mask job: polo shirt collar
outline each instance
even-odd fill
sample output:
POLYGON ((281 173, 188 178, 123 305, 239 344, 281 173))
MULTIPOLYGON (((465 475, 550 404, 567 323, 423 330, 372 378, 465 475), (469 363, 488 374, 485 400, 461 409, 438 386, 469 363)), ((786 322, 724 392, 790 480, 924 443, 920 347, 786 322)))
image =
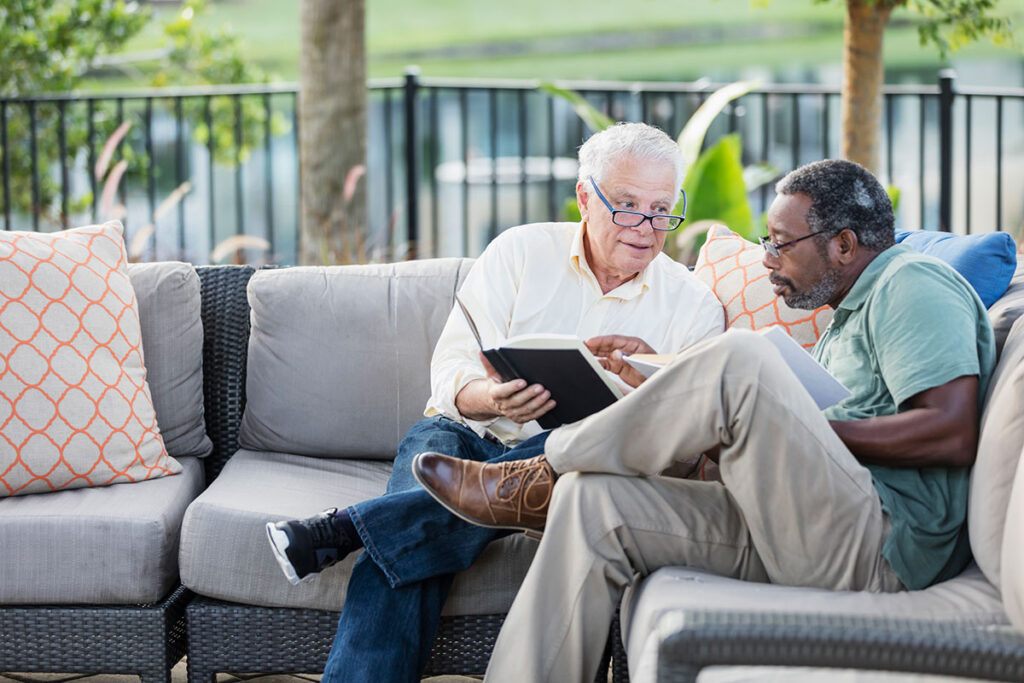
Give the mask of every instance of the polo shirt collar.
POLYGON ((851 311, 857 310, 863 305, 873 288, 878 278, 893 259, 911 249, 905 245, 897 244, 885 250, 875 257, 862 272, 847 295, 837 307, 837 312, 842 310, 851 311))
MULTIPOLYGON (((581 221, 575 232, 569 254, 569 260, 570 268, 580 276, 591 281, 600 293, 600 286, 586 258, 583 240, 586 224, 581 221)), ((608 292, 605 296, 614 297, 626 300, 633 299, 650 288, 650 276, 651 264, 647 265, 636 277, 608 292)))

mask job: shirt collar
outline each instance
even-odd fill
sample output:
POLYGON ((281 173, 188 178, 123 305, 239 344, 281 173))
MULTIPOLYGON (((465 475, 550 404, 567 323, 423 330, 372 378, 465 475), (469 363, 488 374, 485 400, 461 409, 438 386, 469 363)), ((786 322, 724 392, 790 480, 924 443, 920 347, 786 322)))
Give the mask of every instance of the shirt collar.
POLYGON ((899 255, 912 250, 905 245, 897 244, 883 251, 871 261, 861 273, 851 289, 837 307, 837 311, 841 310, 854 311, 862 306, 873 288, 878 278, 891 261, 899 255))
MULTIPOLYGON (((600 286, 589 264, 586 259, 583 239, 586 226, 585 222, 581 221, 575 232, 570 250, 569 257, 570 268, 580 276, 591 281, 600 292, 600 286)), ((605 296, 614 297, 626 300, 632 299, 651 288, 650 263, 636 277, 608 292, 605 296)))

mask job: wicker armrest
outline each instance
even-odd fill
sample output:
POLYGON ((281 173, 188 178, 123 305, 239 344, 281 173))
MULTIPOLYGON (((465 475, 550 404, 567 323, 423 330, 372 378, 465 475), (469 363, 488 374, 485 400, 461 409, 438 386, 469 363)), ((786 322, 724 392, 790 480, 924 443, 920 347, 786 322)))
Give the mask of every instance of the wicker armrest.
POLYGON ((196 268, 201 284, 202 308, 201 313, 204 331, 203 359, 205 414, 208 434, 214 445, 214 451, 205 461, 208 484, 237 449, 238 429, 245 403, 245 376, 250 320, 246 288, 254 270, 251 266, 203 266, 196 268))
POLYGON ((1008 681, 1024 681, 1024 636, 1008 626, 980 626, 959 622, 939 622, 907 619, 785 613, 725 612, 682 610, 667 613, 659 619, 658 682, 695 681, 700 668, 715 665, 743 665, 821 667, 915 672, 1008 681))

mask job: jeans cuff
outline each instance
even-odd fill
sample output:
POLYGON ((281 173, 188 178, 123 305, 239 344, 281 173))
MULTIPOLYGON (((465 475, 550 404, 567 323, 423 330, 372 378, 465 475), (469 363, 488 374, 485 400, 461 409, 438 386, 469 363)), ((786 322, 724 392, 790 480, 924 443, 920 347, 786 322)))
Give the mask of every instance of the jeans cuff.
POLYGON ((395 588, 399 587, 401 583, 399 578, 391 566, 373 542, 372 538, 358 511, 355 506, 350 506, 347 510, 359 536, 363 542, 365 552, 369 555, 371 560, 377 565, 385 576, 391 588, 395 588))

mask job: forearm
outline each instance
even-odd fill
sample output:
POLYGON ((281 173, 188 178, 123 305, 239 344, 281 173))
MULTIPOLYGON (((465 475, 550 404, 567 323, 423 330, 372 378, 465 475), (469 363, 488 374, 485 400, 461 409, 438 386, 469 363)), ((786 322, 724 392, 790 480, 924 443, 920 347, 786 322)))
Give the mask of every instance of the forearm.
POLYGON ((977 447, 977 430, 951 419, 941 410, 930 408, 919 408, 894 415, 847 421, 830 421, 832 428, 857 459, 866 464, 900 467, 964 467, 973 464, 977 447))

